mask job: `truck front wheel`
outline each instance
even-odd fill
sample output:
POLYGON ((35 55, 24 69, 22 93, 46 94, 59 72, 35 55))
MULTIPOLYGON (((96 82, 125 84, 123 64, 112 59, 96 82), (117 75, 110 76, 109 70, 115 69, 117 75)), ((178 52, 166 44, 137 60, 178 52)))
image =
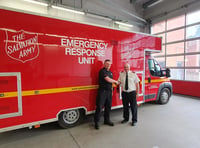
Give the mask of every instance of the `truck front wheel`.
POLYGON ((75 126, 81 123, 82 119, 83 121, 84 111, 81 109, 72 109, 74 110, 70 110, 64 111, 59 114, 58 121, 59 125, 63 128, 67 128, 75 126))
POLYGON ((167 88, 166 88, 162 89, 162 90, 159 97, 158 103, 160 104, 164 104, 168 103, 168 102, 170 98, 170 90, 167 88))

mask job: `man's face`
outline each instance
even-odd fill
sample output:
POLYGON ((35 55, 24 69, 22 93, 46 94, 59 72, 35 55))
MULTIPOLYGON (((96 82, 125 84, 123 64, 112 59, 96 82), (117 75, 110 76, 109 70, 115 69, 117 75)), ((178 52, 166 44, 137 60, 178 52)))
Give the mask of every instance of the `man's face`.
POLYGON ((124 67, 125 72, 128 72, 130 69, 130 65, 129 64, 125 64, 124 67))
POLYGON ((109 70, 111 66, 111 62, 109 61, 108 61, 104 63, 104 67, 108 70, 109 70))

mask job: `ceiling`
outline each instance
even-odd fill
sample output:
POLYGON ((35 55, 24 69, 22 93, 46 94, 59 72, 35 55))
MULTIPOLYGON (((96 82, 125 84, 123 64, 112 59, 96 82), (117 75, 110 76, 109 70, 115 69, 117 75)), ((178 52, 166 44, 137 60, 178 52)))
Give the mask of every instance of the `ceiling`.
POLYGON ((185 13, 185 12, 194 11, 195 9, 199 9, 200 5, 200 0, 132 0, 133 2, 133 4, 137 5, 141 8, 139 9, 143 9, 143 15, 144 19, 148 20, 152 20, 156 19, 160 17, 166 17, 166 15, 171 16, 179 15, 185 13), (151 7, 151 4, 155 4, 157 5, 152 5, 151 7))
POLYGON ((76 0, 45 0, 55 4, 60 4, 72 7, 81 9, 85 7, 85 5, 88 5, 88 3, 93 3, 96 1, 99 5, 97 6, 101 7, 105 7, 109 5, 113 8, 109 11, 117 11, 121 11, 121 13, 126 13, 130 15, 130 11, 126 10, 127 9, 121 5, 124 3, 129 4, 127 5, 133 6, 132 9, 135 9, 133 14, 131 14, 136 16, 135 18, 139 20, 140 18, 145 20, 149 20, 151 21, 160 17, 161 18, 164 16, 172 14, 175 15, 178 11, 183 13, 186 9, 189 10, 188 8, 190 7, 195 10, 195 5, 199 10, 200 4, 200 0, 122 0, 124 1, 116 0, 76 0), (156 4, 152 6, 151 5, 151 4, 156 4), (101 4, 104 3, 104 5, 101 4))
MULTIPOLYGON (((129 0, 130 5, 134 5, 138 12, 142 12, 145 19, 149 19, 160 13, 169 13, 175 9, 179 9, 182 8, 187 7, 190 5, 195 5, 196 3, 200 3, 200 0, 129 0), (153 6, 150 5, 153 4, 157 4, 153 6), (147 7, 150 6, 152 7, 147 7)), ((78 8, 82 8, 84 3, 88 0, 50 0, 53 1, 55 3, 59 3, 65 5, 72 6, 78 8)), ((107 0, 98 0, 104 2, 110 2, 107 0)), ((128 2, 128 0, 125 1, 128 2)), ((89 3, 89 0, 88 1, 89 3)), ((117 1, 116 2, 117 4, 117 1)))

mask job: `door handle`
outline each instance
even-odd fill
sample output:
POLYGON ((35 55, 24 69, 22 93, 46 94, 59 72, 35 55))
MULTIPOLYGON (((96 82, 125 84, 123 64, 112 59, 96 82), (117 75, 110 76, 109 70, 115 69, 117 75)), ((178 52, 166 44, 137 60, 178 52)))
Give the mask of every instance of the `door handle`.
POLYGON ((151 83, 151 79, 152 78, 148 77, 148 83, 151 83))

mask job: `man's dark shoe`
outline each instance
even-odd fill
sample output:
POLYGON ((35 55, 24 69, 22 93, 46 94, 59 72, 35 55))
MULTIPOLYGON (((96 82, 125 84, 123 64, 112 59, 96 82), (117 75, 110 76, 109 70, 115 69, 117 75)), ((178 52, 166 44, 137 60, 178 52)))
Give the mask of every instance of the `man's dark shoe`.
POLYGON ((136 126, 137 122, 132 122, 131 124, 132 126, 136 126))
POLYGON ((122 120, 121 122, 122 124, 128 122, 128 120, 122 120))
POLYGON ((105 125, 114 126, 114 123, 110 121, 105 121, 104 123, 105 125))
POLYGON ((95 127, 94 125, 95 129, 99 130, 97 129, 99 129, 99 124, 97 123, 95 123, 95 127))

